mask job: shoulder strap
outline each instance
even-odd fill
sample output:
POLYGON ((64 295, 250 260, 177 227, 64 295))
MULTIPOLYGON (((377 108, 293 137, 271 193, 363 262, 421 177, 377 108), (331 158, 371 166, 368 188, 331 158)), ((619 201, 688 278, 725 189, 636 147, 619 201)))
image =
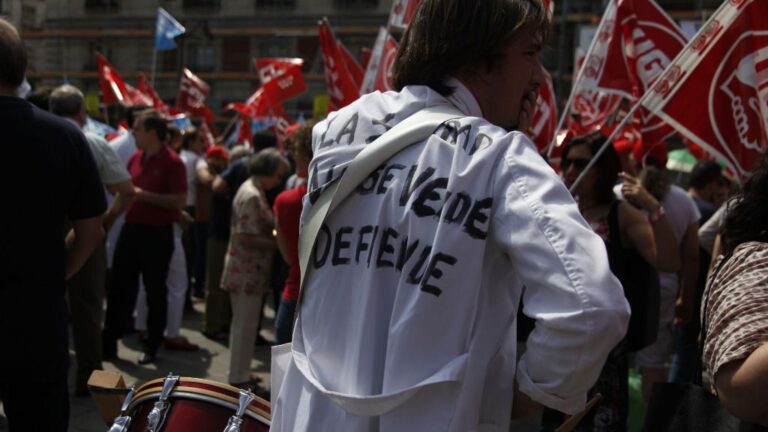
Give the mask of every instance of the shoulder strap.
POLYGON ((367 145, 352 161, 339 180, 335 181, 325 189, 309 211, 301 230, 299 242, 299 259, 301 274, 300 294, 297 308, 300 307, 301 298, 303 297, 304 285, 308 272, 311 255, 313 251, 318 233, 328 214, 374 170, 401 150, 428 137, 444 122, 464 115, 453 106, 442 105, 426 108, 405 119, 386 132, 373 142, 367 145))

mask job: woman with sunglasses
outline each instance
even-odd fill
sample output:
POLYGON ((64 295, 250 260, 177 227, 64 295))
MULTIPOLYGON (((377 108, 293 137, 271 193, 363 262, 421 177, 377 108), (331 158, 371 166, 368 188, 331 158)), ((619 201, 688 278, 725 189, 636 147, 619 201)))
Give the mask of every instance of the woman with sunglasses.
MULTIPOLYGON (((679 259, 675 247, 663 247, 657 251, 657 241, 661 247, 665 236, 672 231, 662 213, 650 222, 643 212, 627 202, 618 200, 613 191, 620 173, 620 160, 614 148, 611 144, 571 192, 577 200, 582 215, 598 235, 603 238, 609 251, 618 244, 620 248, 633 250, 657 270, 678 271, 679 259), (612 216, 617 221, 619 235, 611 235, 610 223, 612 216)), ((610 354, 591 394, 601 393, 603 398, 582 423, 578 430, 601 431, 625 431, 627 427, 628 405, 628 347, 625 339, 618 344, 610 354)), ((570 188, 605 142, 606 137, 598 132, 573 138, 564 148, 561 161, 561 172, 565 185, 570 188)), ((660 208, 659 202, 644 189, 638 191, 632 198, 651 212, 660 208)), ((611 268, 622 283, 622 272, 616 270, 625 263, 618 263, 611 257, 611 268)))

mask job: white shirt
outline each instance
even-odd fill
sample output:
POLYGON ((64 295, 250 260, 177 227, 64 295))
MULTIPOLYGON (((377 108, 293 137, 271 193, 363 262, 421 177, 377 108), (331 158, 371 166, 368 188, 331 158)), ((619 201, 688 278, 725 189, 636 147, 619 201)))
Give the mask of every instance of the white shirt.
MULTIPOLYGON (((679 249, 682 243, 684 235, 689 226, 694 223, 698 223, 701 216, 697 206, 693 200, 685 190, 675 185, 671 185, 668 192, 661 201, 661 205, 664 207, 665 215, 675 237, 676 243, 679 249)), ((676 296, 679 288, 678 277, 678 273, 659 272, 660 287, 664 293, 676 296)), ((614 186, 614 192, 619 198, 623 199, 623 195, 621 192, 621 184, 614 186)))
POLYGON ((129 131, 115 138, 108 143, 115 151, 118 155, 124 166, 127 166, 131 156, 137 151, 137 147, 135 143, 135 138, 132 132, 129 131))
MULTIPOLYGON (((431 137, 400 152, 373 174, 330 215, 318 241, 293 341, 293 359, 281 388, 273 388, 273 431, 508 431, 514 383, 535 400, 569 414, 581 410, 609 352, 625 334, 629 311, 621 286, 609 270, 604 243, 582 218, 570 194, 527 137, 518 132, 508 133, 480 118, 480 108, 470 92, 461 86, 448 100, 425 86, 408 86, 400 92, 370 93, 319 123, 313 131, 314 158, 310 168, 310 192, 334 177, 370 140, 423 107, 452 103, 470 116, 451 123, 454 129, 442 126, 431 137), (516 313, 522 295, 526 313, 538 320, 525 353, 516 365, 516 313)), ((311 192, 305 199, 304 212, 314 202, 311 192)))
MULTIPOLYGON (((84 135, 92 153, 102 182, 105 186, 109 186, 127 181, 131 179, 126 167, 122 162, 117 154, 102 137, 92 133, 84 132, 84 135)), ((80 125, 73 119, 64 117, 64 119, 80 128, 80 125)))
POLYGON ((187 207, 196 205, 196 189, 195 184, 196 176, 196 170, 199 164, 201 157, 197 154, 191 151, 184 149, 182 149, 179 155, 185 166, 187 185, 187 199, 186 203, 187 207))

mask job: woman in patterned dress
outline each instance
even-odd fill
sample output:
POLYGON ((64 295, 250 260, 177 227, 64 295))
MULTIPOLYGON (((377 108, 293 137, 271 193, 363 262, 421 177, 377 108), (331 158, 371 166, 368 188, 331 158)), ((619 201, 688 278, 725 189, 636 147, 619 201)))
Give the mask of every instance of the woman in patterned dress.
POLYGON ((230 348, 231 352, 229 382, 236 386, 248 385, 251 381, 250 369, 264 294, 271 290, 269 285, 271 264, 276 246, 273 234, 274 224, 274 217, 266 198, 265 191, 278 186, 290 170, 289 162, 276 149, 265 149, 253 156, 248 165, 250 178, 241 185, 234 199, 231 223, 231 233, 221 281, 221 288, 230 292, 233 316, 230 333, 230 348))
POLYGON ((722 255, 718 260, 708 282, 705 297, 706 301, 702 304, 703 328, 705 337, 703 359, 705 370, 716 393, 726 408, 736 416, 748 422, 768 426, 768 155, 764 155, 754 172, 735 199, 730 201, 722 233, 722 255))

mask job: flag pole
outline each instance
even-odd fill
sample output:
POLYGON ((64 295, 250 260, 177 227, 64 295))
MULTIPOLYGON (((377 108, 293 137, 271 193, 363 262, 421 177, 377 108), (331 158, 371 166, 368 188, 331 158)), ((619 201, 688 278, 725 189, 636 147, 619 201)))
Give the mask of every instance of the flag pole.
MULTIPOLYGON (((584 74, 585 64, 592 54, 595 48, 599 36, 605 25, 605 19, 601 19, 600 23, 597 28, 594 36, 590 44, 584 59, 584 63, 579 69, 570 93, 555 131, 555 135, 549 145, 546 154, 547 158, 550 158, 555 146, 556 146, 558 133, 563 126, 571 108, 576 91, 580 86, 584 79, 584 74)), ((609 7, 612 2, 615 0, 609 0, 609 7)))
MULTIPOLYGON (((594 165, 607 148, 608 145, 612 145, 612 141, 633 117, 635 112, 645 103, 646 99, 650 98, 654 93, 654 86, 651 86, 634 104, 616 128, 612 132, 600 149, 591 159, 588 164, 582 171, 569 189, 569 192, 573 192, 583 178, 594 165)), ((686 44, 678 53, 667 66, 662 73, 658 75, 655 84, 666 76, 673 66, 677 66, 678 59, 688 52, 690 46, 696 41, 699 34, 706 29, 712 17, 710 17, 697 33, 697 34, 690 38, 686 44)), ((720 7, 725 7, 727 3, 723 3, 720 7)), ((653 108, 649 108, 649 111, 654 112, 653 108)), ((713 16, 718 14, 716 12, 713 16)))
POLYGON ((155 75, 156 71, 157 51, 157 47, 155 46, 153 50, 152 62, 151 75, 151 80, 150 80, 152 88, 155 88, 155 75))

